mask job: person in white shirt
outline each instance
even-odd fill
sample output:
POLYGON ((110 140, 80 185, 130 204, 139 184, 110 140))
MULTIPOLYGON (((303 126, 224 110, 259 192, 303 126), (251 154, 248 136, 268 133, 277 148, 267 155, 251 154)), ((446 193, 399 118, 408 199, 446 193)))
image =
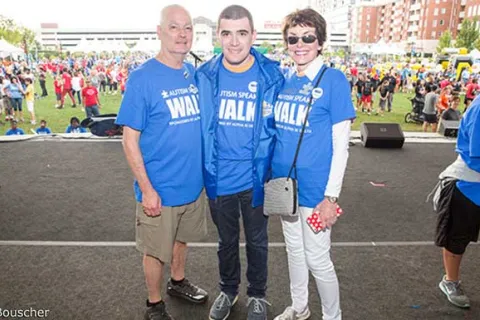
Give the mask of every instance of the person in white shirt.
POLYGON ((82 84, 83 80, 80 73, 75 71, 74 76, 72 79, 72 88, 74 97, 77 96, 79 106, 80 105, 82 105, 81 94, 82 88, 82 84))
POLYGON ((337 201, 340 194, 347 162, 351 120, 355 118, 355 110, 352 103, 350 85, 346 77, 340 70, 327 67, 322 56, 323 46, 326 40, 326 21, 319 13, 312 9, 304 9, 289 14, 284 20, 283 35, 288 53, 295 63, 296 72, 286 77, 284 86, 277 99, 274 110, 276 130, 276 143, 272 161, 272 179, 290 176, 293 161, 301 135, 303 136, 293 174, 298 184, 298 192, 299 214, 295 217, 282 217, 282 227, 286 245, 292 304, 274 320, 305 320, 310 318, 308 284, 311 272, 321 301, 323 320, 341 320, 342 314, 340 306, 339 284, 333 263, 330 257, 331 233, 339 212, 337 201))

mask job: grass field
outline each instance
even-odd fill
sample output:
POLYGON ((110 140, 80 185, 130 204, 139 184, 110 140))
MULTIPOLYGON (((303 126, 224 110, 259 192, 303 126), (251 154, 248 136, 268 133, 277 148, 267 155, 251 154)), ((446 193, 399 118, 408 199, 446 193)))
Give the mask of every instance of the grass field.
MULTIPOLYGON (((85 112, 82 111, 80 105, 75 108, 71 108, 71 102, 67 96, 64 109, 55 109, 55 95, 53 89, 52 80, 50 77, 47 81, 48 97, 41 99, 35 100, 35 111, 37 119, 37 125, 30 125, 30 116, 26 109, 25 100, 23 104, 25 123, 19 122, 18 127, 22 128, 26 134, 32 134, 31 129, 37 128, 41 119, 47 120, 47 125, 54 133, 63 133, 68 125, 71 117, 75 116, 82 120, 86 117, 85 112)), ((414 94, 399 94, 394 95, 393 108, 391 113, 386 112, 383 117, 373 115, 369 116, 360 112, 356 113, 358 117, 353 126, 353 130, 358 130, 362 122, 390 122, 399 123, 404 131, 421 131, 421 125, 415 124, 408 124, 404 122, 404 115, 411 110, 411 104, 408 99, 414 94)), ((100 101, 102 105, 100 111, 101 114, 112 113, 117 113, 121 102, 121 96, 119 92, 117 95, 100 95, 100 101)), ((0 135, 4 135, 10 127, 9 123, 0 126, 0 135)), ((41 92, 37 82, 36 89, 37 94, 41 92)), ((1 120, 4 121, 4 114, 1 120)))

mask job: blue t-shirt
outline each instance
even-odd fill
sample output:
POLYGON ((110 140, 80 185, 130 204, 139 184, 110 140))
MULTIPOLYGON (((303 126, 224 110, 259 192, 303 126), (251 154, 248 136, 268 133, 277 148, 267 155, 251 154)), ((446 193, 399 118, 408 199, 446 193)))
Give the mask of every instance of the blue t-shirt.
POLYGON ((253 132, 256 103, 257 78, 259 71, 258 63, 256 61, 249 70, 241 73, 232 72, 226 69, 222 64, 219 75, 218 113, 219 119, 217 130, 218 163, 217 194, 221 196, 234 194, 240 192, 253 188, 253 132))
POLYGON ((9 129, 6 133, 7 137, 9 135, 24 135, 24 133, 23 129, 19 128, 15 128, 17 129, 9 129))
MULTIPOLYGON (((462 158, 470 169, 474 170, 480 173, 480 98, 478 98, 469 106, 460 123, 458 135, 456 151, 462 158)), ((468 198, 477 205, 480 206, 480 183, 475 183, 462 181, 458 181, 457 184, 458 189, 468 198)))
MULTIPOLYGON (((198 90, 194 81, 194 67, 187 63, 180 69, 174 69, 167 66, 154 59, 149 59, 140 67, 131 73, 128 80, 116 123, 141 131, 139 144, 147 174, 153 187, 161 198, 163 206, 178 206, 190 203, 197 199, 203 187, 200 115, 198 104, 198 90)), ((142 193, 136 180, 134 187, 137 202, 142 202, 142 193)))
POLYGON ((80 126, 76 127, 73 127, 72 125, 68 125, 70 126, 67 126, 65 133, 85 133, 87 132, 86 129, 80 126))
POLYGON ((51 132, 50 128, 46 127, 44 128, 40 127, 36 129, 36 133, 39 134, 51 134, 51 132))
POLYGON ((17 84, 10 83, 10 84, 5 87, 9 90, 10 94, 10 98, 16 98, 14 99, 22 98, 22 94, 20 90, 20 84, 17 83, 17 84))
MULTIPOLYGON (((356 117, 350 94, 350 85, 344 74, 340 71, 335 69, 327 69, 318 87, 313 88, 321 72, 320 70, 313 82, 307 76, 300 77, 295 74, 287 78, 283 89, 278 97, 274 110, 277 138, 272 164, 272 178, 286 177, 291 167, 306 113, 310 95, 313 95, 312 107, 310 112, 296 165, 299 195, 299 205, 313 208, 323 199, 330 171, 333 152, 332 148, 332 128, 334 124, 356 117)), ((291 176, 295 177, 295 171, 291 176)))

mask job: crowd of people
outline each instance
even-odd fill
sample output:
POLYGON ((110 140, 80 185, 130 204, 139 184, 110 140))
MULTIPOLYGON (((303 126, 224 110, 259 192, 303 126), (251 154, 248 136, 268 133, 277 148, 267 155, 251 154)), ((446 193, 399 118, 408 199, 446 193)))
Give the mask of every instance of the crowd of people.
POLYGON ((37 124, 35 113, 35 101, 49 96, 49 92, 53 92, 56 98, 55 108, 63 109, 65 105, 65 98, 69 99, 73 108, 80 106, 86 117, 99 116, 101 107, 100 96, 121 94, 123 95, 129 72, 135 69, 147 59, 143 54, 126 58, 118 56, 110 58, 85 57, 81 58, 68 57, 67 59, 44 59, 32 65, 28 65, 25 61, 13 61, 9 59, 0 59, 0 116, 4 113, 6 121, 15 122, 15 129, 10 131, 10 134, 22 134, 23 130, 16 128, 16 124, 25 122, 25 117, 23 111, 25 105, 29 113, 29 122, 33 125, 37 124), (37 80, 40 87, 40 92, 36 93, 34 84, 37 80))

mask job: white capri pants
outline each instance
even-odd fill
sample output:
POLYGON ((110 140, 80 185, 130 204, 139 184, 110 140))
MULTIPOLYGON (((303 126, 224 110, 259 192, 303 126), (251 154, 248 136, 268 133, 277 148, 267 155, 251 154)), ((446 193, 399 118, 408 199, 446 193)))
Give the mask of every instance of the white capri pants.
POLYGON ((322 231, 317 234, 314 233, 306 222, 308 216, 312 214, 314 208, 300 207, 299 217, 292 218, 286 217, 282 218, 282 225, 286 246, 288 260, 292 306, 298 313, 302 313, 308 306, 308 293, 309 271, 311 271, 316 283, 322 306, 323 320, 341 320, 341 314, 338 279, 332 262, 330 257, 331 237, 331 230, 322 231))

